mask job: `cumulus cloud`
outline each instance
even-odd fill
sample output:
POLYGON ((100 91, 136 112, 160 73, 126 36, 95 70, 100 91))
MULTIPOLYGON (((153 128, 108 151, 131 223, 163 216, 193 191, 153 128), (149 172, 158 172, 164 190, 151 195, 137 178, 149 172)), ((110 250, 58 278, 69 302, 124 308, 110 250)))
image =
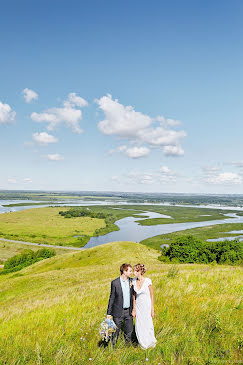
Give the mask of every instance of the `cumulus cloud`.
POLYGON ((49 154, 45 157, 49 160, 52 161, 61 161, 65 159, 59 154, 49 154))
POLYGON ((89 104, 85 100, 74 93, 70 93, 67 99, 63 103, 63 107, 57 108, 51 108, 44 111, 40 113, 33 112, 31 115, 31 119, 36 122, 41 123, 41 122, 48 123, 47 129, 52 130, 56 128, 59 124, 64 123, 66 126, 71 128, 73 132, 79 134, 84 131, 80 128, 79 122, 80 123, 82 119, 82 112, 79 108, 87 106, 89 104))
POLYGON ((34 133, 32 136, 35 142, 42 145, 46 145, 50 143, 54 143, 58 142, 58 139, 52 135, 49 134, 45 132, 40 132, 42 133, 34 133))
POLYGON ((182 122, 178 120, 174 120, 170 118, 166 119, 165 117, 159 115, 154 119, 157 120, 160 124, 160 125, 167 128, 168 127, 176 127, 181 126, 182 122))
POLYGON ((110 152, 108 153, 112 154, 116 152, 122 152, 129 157, 135 159, 140 158, 146 156, 150 153, 150 149, 146 147, 140 147, 136 146, 132 147, 129 147, 125 145, 121 145, 123 146, 120 146, 115 149, 110 150, 110 152))
POLYGON ((205 167, 203 168, 203 172, 202 181, 209 184, 220 185, 224 185, 241 184, 242 182, 242 178, 239 174, 232 172, 223 172, 217 167, 213 166, 211 167, 205 167))
POLYGON ((34 100, 37 100, 38 98, 38 94, 34 91, 30 89, 26 88, 22 90, 22 93, 26 102, 29 103, 34 100))
POLYGON ((147 147, 135 147, 137 146, 128 148, 127 149, 125 152, 128 157, 134 158, 138 158, 143 157, 148 155, 150 151, 147 147))
POLYGON ((69 93, 67 100, 63 103, 65 107, 74 107, 76 106, 81 108, 87 106, 88 106, 88 102, 86 100, 79 96, 75 93, 69 93))
MULTIPOLYGON (((113 100, 111 95, 109 94, 96 100, 99 107, 103 112, 106 118, 98 123, 98 128, 104 135, 113 135, 119 138, 126 139, 132 143, 141 144, 147 144, 148 147, 135 147, 137 148, 147 148, 145 155, 149 153, 149 147, 160 148, 164 151, 166 155, 177 156, 181 156, 184 152, 180 144, 180 139, 186 137, 186 132, 182 130, 175 130, 172 128, 179 126, 181 122, 171 119, 166 119, 160 115, 154 119, 149 116, 136 111, 132 106, 125 106, 119 103, 117 99, 113 100)), ((133 147, 132 152, 126 155, 133 158, 135 149, 133 147)))
POLYGON ((15 121, 16 112, 14 111, 12 111, 11 107, 7 104, 5 104, 0 101, 0 124, 7 124, 11 123, 15 121))
POLYGON ((184 150, 180 147, 182 146, 177 145, 173 146, 174 145, 163 146, 163 150, 165 154, 165 155, 170 156, 180 156, 184 155, 184 150))
POLYGON ((230 172, 223 172, 225 173, 220 173, 217 175, 208 177, 207 180, 208 183, 215 184, 241 184, 242 182, 242 178, 238 174, 230 172))

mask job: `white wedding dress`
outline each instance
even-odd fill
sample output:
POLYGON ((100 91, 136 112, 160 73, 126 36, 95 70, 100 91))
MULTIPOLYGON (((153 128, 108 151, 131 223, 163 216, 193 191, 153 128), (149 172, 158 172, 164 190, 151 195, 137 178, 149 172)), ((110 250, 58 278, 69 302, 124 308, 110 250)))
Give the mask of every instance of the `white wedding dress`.
POLYGON ((145 280, 141 288, 138 291, 136 284, 136 279, 133 279, 133 283, 134 289, 136 293, 136 303, 135 308, 136 314, 135 327, 135 331, 138 341, 140 345, 143 349, 147 349, 149 347, 155 347, 157 340, 155 339, 153 321, 151 314, 151 298, 149 289, 149 285, 153 285, 149 278, 145 278, 145 280))

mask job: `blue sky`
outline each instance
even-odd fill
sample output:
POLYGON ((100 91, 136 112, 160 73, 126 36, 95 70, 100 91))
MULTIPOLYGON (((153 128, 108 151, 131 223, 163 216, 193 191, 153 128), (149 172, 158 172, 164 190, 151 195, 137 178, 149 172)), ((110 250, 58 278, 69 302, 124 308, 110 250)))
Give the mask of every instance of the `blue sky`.
POLYGON ((98 1, 25 1, 10 1, 1 1, 0 28, 1 49, 0 66, 0 162, 1 166, 0 189, 79 190, 210 193, 243 193, 243 158, 242 154, 243 116, 243 78, 242 55, 243 27, 242 23, 243 5, 242 0, 226 1, 98 1))

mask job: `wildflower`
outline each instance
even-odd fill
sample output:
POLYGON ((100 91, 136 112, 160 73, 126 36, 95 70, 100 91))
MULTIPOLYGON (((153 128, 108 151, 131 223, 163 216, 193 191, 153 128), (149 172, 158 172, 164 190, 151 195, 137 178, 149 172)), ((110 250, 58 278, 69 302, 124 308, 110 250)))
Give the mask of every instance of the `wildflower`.
POLYGON ((148 357, 147 359, 146 357, 146 361, 149 361, 148 357))
POLYGON ((89 358, 89 361, 93 360, 91 359, 93 358, 89 358))

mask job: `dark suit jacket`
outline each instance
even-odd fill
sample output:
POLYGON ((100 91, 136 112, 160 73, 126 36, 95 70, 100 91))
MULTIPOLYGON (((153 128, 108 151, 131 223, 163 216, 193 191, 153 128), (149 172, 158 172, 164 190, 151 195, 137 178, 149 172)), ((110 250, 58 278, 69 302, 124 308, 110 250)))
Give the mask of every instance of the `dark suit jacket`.
MULTIPOLYGON (((123 312, 123 294, 120 280, 120 276, 118 278, 112 281, 111 284, 111 289, 109 301, 107 311, 107 315, 111 315, 114 317, 121 317, 123 312)), ((133 279, 129 278, 130 288, 130 311, 129 309, 130 314, 132 314, 133 304, 133 294, 134 292, 132 284, 132 280, 133 279)))

